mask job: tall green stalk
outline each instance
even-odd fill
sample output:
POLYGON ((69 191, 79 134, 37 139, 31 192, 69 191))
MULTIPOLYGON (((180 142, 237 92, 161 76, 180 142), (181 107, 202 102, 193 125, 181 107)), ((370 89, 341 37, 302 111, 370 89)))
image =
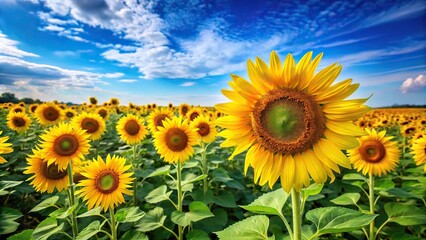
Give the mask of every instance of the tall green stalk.
MULTIPOLYGON (((370 173, 369 176, 369 200, 370 210, 370 214, 374 214, 374 178, 373 174, 370 173)), ((374 240, 375 238, 374 231, 375 225, 374 218, 373 221, 370 222, 369 231, 369 240, 374 240)))
MULTIPOLYGON (((69 196, 70 207, 74 206, 75 204, 74 184, 73 179, 72 162, 70 161, 68 165, 67 171, 68 175, 69 183, 69 192, 68 196, 69 196)), ((76 212, 75 207, 71 215, 72 225, 73 239, 77 239, 76 238, 78 234, 78 225, 76 217, 76 212)))
MULTIPOLYGON (((133 182, 133 200, 134 206, 137 206, 137 197, 136 193, 137 189, 137 178, 135 178, 133 182)), ((135 173, 137 168, 136 164, 137 146, 135 143, 133 146, 133 159, 132 164, 134 171, 135 173)))
MULTIPOLYGON (((206 153, 207 147, 205 143, 203 141, 201 144, 202 151, 201 154, 202 172, 204 175, 208 175, 207 160, 206 153)), ((203 179, 203 185, 204 193, 206 193, 208 189, 208 184, 207 177, 203 179)))
POLYGON ((301 197, 299 192, 298 192, 293 188, 291 193, 292 197, 292 205, 293 225, 293 240, 301 240, 301 228, 302 224, 301 213, 301 197))
MULTIPOLYGON (((182 211, 182 191, 181 174, 181 170, 182 170, 180 161, 178 161, 177 166, 177 197, 178 202, 177 207, 178 205, 178 211, 182 211)), ((183 227, 179 225, 178 226, 178 240, 183 240, 183 227)))
POLYGON ((117 240, 117 228, 115 220, 114 211, 114 209, 110 207, 109 209, 111 225, 111 234, 112 240, 117 240))

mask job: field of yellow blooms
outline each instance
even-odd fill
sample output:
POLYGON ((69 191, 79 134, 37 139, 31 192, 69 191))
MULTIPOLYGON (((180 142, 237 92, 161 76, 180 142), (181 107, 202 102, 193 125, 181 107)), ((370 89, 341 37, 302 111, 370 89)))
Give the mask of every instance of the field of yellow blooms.
POLYGON ((231 74, 230 89, 221 92, 232 101, 211 107, 191 106, 187 104, 160 106, 156 104, 121 106, 119 99, 114 98, 100 105, 95 97, 90 97, 88 102, 80 105, 67 105, 57 102, 27 105, 23 103, 5 103, 0 106, 0 238, 12 240, 39 239, 124 239, 181 239, 195 240, 218 239, 244 240, 271 239, 311 240, 318 239, 426 239, 426 109, 371 109, 364 104, 368 99, 346 99, 360 86, 349 79, 333 84, 341 70, 341 65, 333 64, 314 74, 323 54, 312 59, 312 52, 306 53, 297 65, 290 53, 282 64, 277 54, 272 52, 269 66, 260 59, 247 64, 250 81, 231 74))

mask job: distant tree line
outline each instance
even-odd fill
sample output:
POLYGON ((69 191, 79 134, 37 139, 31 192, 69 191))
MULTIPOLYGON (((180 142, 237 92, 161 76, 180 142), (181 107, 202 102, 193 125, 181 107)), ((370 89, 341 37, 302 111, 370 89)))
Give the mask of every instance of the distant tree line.
MULTIPOLYGON (((35 99, 24 97, 26 98, 17 98, 14 93, 9 92, 5 92, 0 95, 0 103, 10 103, 8 102, 14 103, 18 103, 23 102, 26 104, 31 104, 38 103, 36 104, 44 103, 39 99, 35 99)), ((73 103, 69 102, 68 101, 67 105, 73 105, 73 103)), ((63 103, 62 101, 61 103, 63 103)))

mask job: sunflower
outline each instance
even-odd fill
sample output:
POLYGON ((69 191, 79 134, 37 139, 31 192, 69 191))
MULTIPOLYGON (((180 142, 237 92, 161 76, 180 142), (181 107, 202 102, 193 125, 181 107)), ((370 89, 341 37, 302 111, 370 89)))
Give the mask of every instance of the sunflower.
POLYGON ((189 121, 193 121, 196 118, 202 114, 202 110, 199 108, 192 108, 186 115, 187 118, 189 118, 189 121))
POLYGON ((130 114, 125 117, 122 117, 117 123, 116 129, 121 139, 122 139, 128 144, 136 144, 140 142, 141 140, 145 138, 148 132, 145 127, 142 119, 134 115, 130 114))
POLYGON ((111 98, 110 100, 110 104, 114 106, 117 106, 121 103, 120 102, 118 98, 111 98))
POLYGON ((158 131, 158 127, 163 127, 163 122, 165 119, 169 119, 173 118, 174 114, 168 109, 156 109, 155 111, 151 112, 147 118, 148 126, 149 130, 150 128, 151 133, 156 133, 154 132, 158 131))
POLYGON ((96 109, 96 113, 102 117, 102 119, 107 120, 109 116, 109 112, 108 112, 107 108, 103 107, 100 107, 96 109))
POLYGON ((12 112, 7 115, 7 125, 10 129, 20 133, 27 131, 30 127, 31 123, 31 119, 29 118, 25 112, 12 112))
POLYGON ((86 134, 87 132, 90 136, 90 140, 97 140, 104 134, 106 127, 105 121, 99 115, 95 113, 90 113, 84 112, 79 115, 73 118, 71 123, 74 128, 80 128, 86 130, 86 134))
POLYGON ((251 83, 239 76, 231 75, 233 81, 229 83, 233 90, 225 90, 221 92, 233 102, 215 105, 217 111, 226 115, 216 120, 217 125, 226 129, 218 135, 227 138, 220 146, 225 147, 236 147, 230 159, 248 149, 245 159, 245 173, 250 165, 254 170, 254 181, 261 185, 268 183, 271 188, 281 176, 281 185, 288 193, 293 187, 297 192, 304 186, 310 186, 309 174, 317 184, 325 182, 328 176, 334 181, 334 175, 332 171, 339 172, 339 166, 350 168, 350 162, 340 150, 357 146, 356 136, 365 135, 364 131, 351 123, 370 109, 362 104, 368 99, 344 100, 358 88, 359 84, 352 84, 352 78, 347 80, 331 85, 338 76, 341 70, 341 66, 334 64, 314 74, 316 68, 322 58, 322 54, 317 55, 311 62, 312 52, 306 53, 296 65, 292 55, 288 54, 283 64, 276 53, 272 50, 269 67, 261 58, 256 58, 256 62, 248 61, 248 73, 251 83))
POLYGON ((33 114, 34 114, 38 106, 38 104, 31 104, 29 107, 30 112, 33 114))
POLYGON ((71 119, 77 115, 77 111, 71 108, 66 108, 64 111, 64 115, 66 119, 70 120, 71 119))
POLYGON ((40 124, 45 126, 47 125, 51 125, 55 124, 59 122, 63 119, 64 115, 64 114, 61 108, 56 105, 52 103, 44 103, 46 104, 39 105, 36 110, 35 113, 37 119, 40 124))
POLYGON ((56 187, 59 193, 61 191, 68 188, 68 183, 69 183, 67 171, 66 169, 59 169, 55 163, 48 165, 48 164, 43 157, 44 156, 40 149, 33 149, 33 155, 28 155, 27 162, 28 166, 24 172, 24 174, 31 174, 33 175, 27 179, 32 182, 29 184, 32 185, 36 191, 43 193, 44 192, 52 193, 56 187))
POLYGON ((131 188, 134 178, 130 177, 134 174, 132 172, 126 173, 126 172, 132 165, 125 165, 126 160, 122 157, 108 155, 105 162, 99 155, 97 160, 94 160, 87 165, 81 173, 86 179, 81 180, 76 186, 83 187, 76 192, 83 201, 87 201, 88 209, 92 209, 93 207, 100 206, 105 211, 124 202, 124 198, 123 194, 132 195, 133 193, 127 188, 131 188))
POLYGON ((426 137, 423 136, 423 137, 416 140, 413 145, 412 148, 411 154, 413 154, 413 157, 416 164, 417 165, 425 164, 424 166, 424 170, 426 173, 426 137))
POLYGON ((17 105, 16 105, 10 109, 9 114, 13 113, 17 113, 24 112, 25 114, 25 108, 21 106, 17 105))
POLYGON ((171 163, 183 162, 189 159, 194 153, 193 145, 197 144, 196 139, 196 129, 189 126, 187 120, 183 120, 182 117, 176 117, 176 116, 171 119, 166 119, 162 122, 164 127, 159 127, 159 129, 154 135, 154 145, 157 151, 166 162, 171 163))
POLYGON ((209 120, 209 117, 204 115, 200 115, 192 121, 190 125, 194 128, 197 129, 196 134, 197 132, 198 139, 205 143, 210 143, 214 141, 216 137, 217 133, 217 131, 215 125, 213 121, 209 120))
POLYGON ((169 103, 168 106, 169 109, 173 109, 173 104, 171 103, 169 103))
POLYGON ((401 130, 401 134, 406 137, 411 137, 415 134, 417 130, 417 126, 415 125, 408 124, 410 125, 404 125, 401 130))
MULTIPOLYGON (((10 138, 7 136, 3 137, 0 137, 0 154, 7 154, 13 152, 12 144, 10 143, 6 143, 6 141, 10 138)), ((7 162, 1 155, 0 158, 0 164, 6 163, 7 162)), ((2 133, 2 131, 0 131, 0 136, 2 133)))
POLYGON ((89 101, 91 105, 97 105, 98 101, 96 97, 89 97, 89 101))
POLYGON ((179 105, 179 112, 180 116, 184 116, 182 117, 186 116, 186 115, 190 109, 190 106, 188 105, 189 104, 183 103, 179 105))
POLYGON ((66 123, 60 123, 59 125, 52 127, 45 132, 41 137, 42 141, 40 145, 42 149, 41 150, 42 156, 44 156, 44 161, 47 161, 48 165, 50 165, 54 163, 57 164, 59 169, 62 170, 66 168, 69 162, 77 163, 84 158, 84 155, 89 153, 90 146, 89 141, 89 134, 85 133, 85 131, 80 128, 72 128, 70 124, 66 123))
POLYGON ((353 149, 348 149, 348 155, 350 160, 354 167, 358 171, 362 171, 362 174, 366 175, 366 174, 378 176, 385 175, 396 167, 399 160, 399 150, 396 141, 391 141, 393 137, 385 137, 387 131, 382 131, 377 133, 375 129, 368 129, 368 128, 364 130, 369 134, 367 136, 363 136, 358 139, 360 145, 353 149))

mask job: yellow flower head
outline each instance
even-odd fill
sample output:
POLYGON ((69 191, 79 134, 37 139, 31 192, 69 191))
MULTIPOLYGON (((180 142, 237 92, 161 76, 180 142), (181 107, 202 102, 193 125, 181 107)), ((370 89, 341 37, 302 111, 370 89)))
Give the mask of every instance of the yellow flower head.
POLYGON ((141 118, 131 114, 129 114, 126 116, 121 118, 117 123, 116 129, 121 139, 122 139, 128 144, 136 144, 143 140, 146 136, 148 132, 145 127, 141 118))
POLYGON ((90 135, 90 139, 92 140, 96 140, 100 138, 104 134, 106 127, 105 121, 102 118, 102 117, 95 113, 90 113, 84 112, 73 118, 71 123, 74 128, 80 128, 84 130, 90 135))
POLYGON ((67 108, 65 109, 64 110, 64 114, 66 119, 70 120, 74 117, 77 116, 77 111, 71 108, 67 108))
MULTIPOLYGON (((6 141, 10 138, 7 136, 3 137, 0 137, 0 155, 3 154, 7 154, 13 152, 12 144, 10 143, 6 143, 6 141)), ((0 164, 6 163, 7 161, 3 158, 5 157, 0 156, 0 164)), ((2 133, 2 131, 0 131, 0 136, 2 133)))
POLYGON ((385 137, 387 131, 382 131, 378 133, 373 129, 364 129, 369 135, 358 138, 360 145, 353 149, 348 150, 349 158, 355 169, 365 175, 367 174, 377 176, 385 175, 396 167, 399 161, 399 150, 396 142, 390 140, 394 137, 385 137))
POLYGON ((109 116, 109 110, 108 112, 107 108, 103 107, 98 107, 100 108, 96 109, 96 113, 102 117, 103 120, 104 118, 105 122, 108 118, 109 116))
POLYGON ((180 116, 185 117, 187 113, 188 113, 191 108, 188 104, 184 103, 183 103, 179 105, 179 112, 180 116))
POLYGON ((232 79, 229 83, 232 89, 221 91, 231 102, 216 105, 216 110, 226 115, 216 120, 216 125, 226 129, 217 135, 227 138, 220 146, 225 147, 236 147, 230 159, 248 149, 245 160, 245 173, 250 165, 254 170, 254 181, 261 185, 268 183, 271 188, 280 177, 282 186, 288 193, 293 187, 297 192, 304 186, 310 186, 310 176, 316 183, 324 183, 328 176, 334 181, 333 171, 339 172, 339 166, 350 168, 350 162, 341 150, 357 146, 356 136, 365 135, 363 131, 352 123, 370 109, 362 104, 368 99, 360 99, 344 100, 358 89, 359 84, 352 84, 352 78, 333 84, 342 69, 338 64, 331 65, 315 74, 316 69, 320 62, 322 54, 318 55, 312 60, 312 52, 306 53, 297 64, 290 53, 282 63, 276 53, 272 50, 269 67, 261 58, 256 58, 255 62, 249 60, 247 65, 250 82, 236 75, 231 75, 232 79))
POLYGON ((202 115, 200 115, 191 122, 190 125, 195 129, 197 129, 196 134, 197 134, 197 138, 202 142, 206 143, 210 143, 214 141, 216 137, 217 133, 216 126, 215 128, 215 123, 211 120, 210 120, 208 116, 202 115))
POLYGON ((151 112, 147 118, 148 126, 149 130, 150 128, 151 133, 156 133, 154 132, 158 131, 158 127, 163 127, 163 121, 166 119, 170 119, 174 117, 173 112, 172 112, 168 109, 155 109, 155 110, 151 112))
POLYGON ((38 106, 35 112, 36 117, 39 123, 44 126, 57 124, 58 123, 62 121, 64 117, 64 114, 61 108, 57 105, 53 103, 46 103, 38 106))
POLYGON ((106 162, 99 156, 87 165, 81 173, 85 178, 78 183, 77 187, 83 187, 76 192, 83 201, 87 201, 88 209, 99 206, 106 212, 110 207, 112 209, 125 201, 123 194, 132 195, 133 193, 127 188, 131 188, 134 178, 132 178, 133 172, 126 172, 132 165, 125 165, 126 161, 123 157, 113 156, 107 155, 106 162))
POLYGON ((31 120, 27 115, 25 112, 12 112, 7 115, 7 125, 10 129, 15 131, 19 133, 21 133, 26 131, 30 128, 31 124, 31 120))
POLYGON ((425 164, 424 166, 424 170, 426 173, 426 138, 424 135, 423 137, 416 140, 413 144, 411 150, 412 148, 411 154, 413 154, 413 157, 416 164, 417 165, 425 164))

